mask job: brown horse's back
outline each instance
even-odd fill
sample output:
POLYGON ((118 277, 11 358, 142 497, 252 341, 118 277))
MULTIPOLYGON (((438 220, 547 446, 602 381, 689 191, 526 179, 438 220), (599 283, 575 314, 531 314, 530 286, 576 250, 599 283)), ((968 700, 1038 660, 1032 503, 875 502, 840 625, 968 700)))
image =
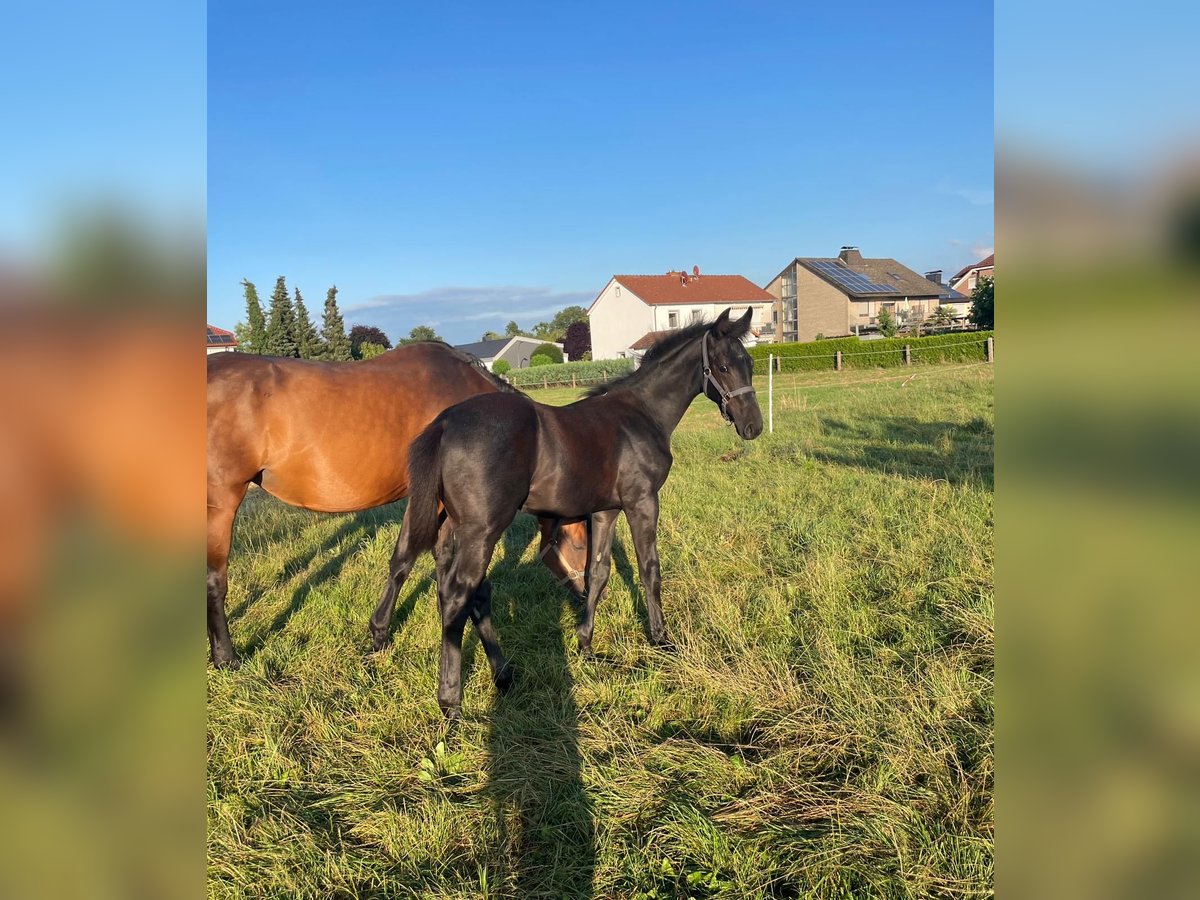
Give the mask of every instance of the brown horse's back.
POLYGON ((329 363, 234 354, 216 354, 208 360, 208 474, 210 495, 253 481, 289 504, 320 511, 343 512, 371 508, 407 495, 407 454, 409 443, 441 410, 471 396, 497 390, 495 382, 455 351, 442 344, 418 344, 399 348, 365 362, 329 363))

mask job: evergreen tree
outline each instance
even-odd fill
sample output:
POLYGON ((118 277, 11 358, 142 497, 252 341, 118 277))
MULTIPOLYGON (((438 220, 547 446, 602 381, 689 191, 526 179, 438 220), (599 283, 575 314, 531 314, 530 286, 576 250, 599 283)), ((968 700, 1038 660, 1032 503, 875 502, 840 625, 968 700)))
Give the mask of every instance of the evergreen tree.
POLYGON ((279 276, 271 299, 270 314, 266 333, 265 352, 269 355, 283 357, 299 357, 299 352, 296 338, 294 312, 284 276, 279 276))
POLYGON ((264 352, 266 335, 266 323, 255 284, 244 278, 242 282, 247 307, 246 340, 240 343, 239 350, 249 353, 260 354, 264 352))
POLYGON ((336 302, 337 289, 335 285, 328 290, 324 308, 322 330, 322 358, 337 361, 347 361, 352 358, 351 345, 345 331, 344 320, 336 302))
POLYGON ((508 322, 505 328, 505 335, 510 337, 520 335, 520 329, 518 324, 515 320, 508 322))
POLYGON ((304 359, 317 359, 321 357, 321 340, 311 320, 300 291, 297 286, 294 292, 294 301, 296 320, 296 338, 300 357, 304 359))

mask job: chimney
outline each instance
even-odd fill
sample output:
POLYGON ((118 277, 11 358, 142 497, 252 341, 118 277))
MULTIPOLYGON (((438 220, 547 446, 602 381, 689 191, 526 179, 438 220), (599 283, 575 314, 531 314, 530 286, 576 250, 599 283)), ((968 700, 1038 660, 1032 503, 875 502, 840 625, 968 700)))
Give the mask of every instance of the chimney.
POLYGON ((933 270, 928 272, 924 273, 924 277, 928 280, 939 286, 943 286, 942 278, 943 274, 943 270, 933 270))
POLYGON ((854 246, 843 246, 838 254, 838 258, 849 266, 860 264, 864 261, 858 248, 854 246))
POLYGON ((693 277, 697 279, 700 275, 700 270, 698 265, 693 265, 693 277))

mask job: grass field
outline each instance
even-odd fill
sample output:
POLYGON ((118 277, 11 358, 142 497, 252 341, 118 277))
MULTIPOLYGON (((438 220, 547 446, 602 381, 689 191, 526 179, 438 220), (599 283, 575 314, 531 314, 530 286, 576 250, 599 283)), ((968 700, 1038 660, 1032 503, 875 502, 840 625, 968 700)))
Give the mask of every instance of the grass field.
MULTIPOLYGON (((463 723, 447 740, 435 696, 439 630, 430 558, 422 560, 399 599, 393 648, 371 657, 365 624, 381 590, 404 504, 352 516, 319 515, 289 508, 258 491, 246 500, 236 530, 228 600, 234 640, 246 661, 238 672, 208 672, 209 890, 214 897, 979 897, 993 893, 993 380, 990 366, 780 375, 773 434, 744 445, 701 397, 674 436, 675 465, 663 493, 660 533, 664 610, 676 652, 651 650, 629 532, 621 521, 609 597, 598 611, 593 660, 576 654, 573 603, 536 561, 535 520, 520 516, 493 560, 495 622, 519 680, 507 698, 496 697, 482 652, 469 627, 465 643, 463 723)), ((575 391, 535 392, 542 402, 570 402, 575 391)))

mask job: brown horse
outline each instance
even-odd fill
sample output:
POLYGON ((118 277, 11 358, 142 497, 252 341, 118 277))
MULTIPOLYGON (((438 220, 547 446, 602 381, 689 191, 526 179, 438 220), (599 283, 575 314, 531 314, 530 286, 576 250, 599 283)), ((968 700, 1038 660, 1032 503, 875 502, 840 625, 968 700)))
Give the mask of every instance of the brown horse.
MULTIPOLYGON (((485 369, 477 360, 442 343, 409 344, 362 362, 319 362, 228 353, 208 357, 208 502, 207 613, 212 662, 218 666, 236 665, 239 661, 230 640, 225 610, 228 559, 234 519, 251 482, 291 505, 324 512, 355 512, 398 500, 409 494, 408 453, 409 443, 442 411, 478 393, 518 392, 485 369)), ((541 520, 542 559, 558 579, 583 595, 587 555, 586 521, 541 520)), ((384 594, 394 596, 402 583, 390 578, 384 594)))

